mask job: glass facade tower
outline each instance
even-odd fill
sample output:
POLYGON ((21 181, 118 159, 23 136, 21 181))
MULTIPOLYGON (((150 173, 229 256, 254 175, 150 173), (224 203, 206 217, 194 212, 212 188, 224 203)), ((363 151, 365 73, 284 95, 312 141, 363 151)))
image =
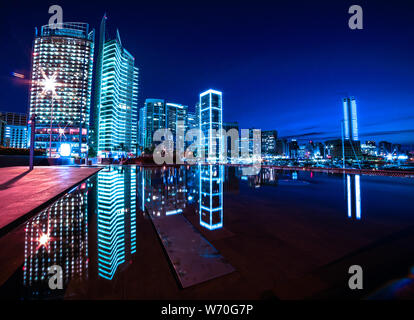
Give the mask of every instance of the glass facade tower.
POLYGON ((176 135, 177 131, 181 130, 185 132, 187 125, 188 106, 172 103, 167 102, 166 105, 166 124, 168 129, 170 129, 174 136, 176 135))
POLYGON ((222 93, 218 91, 210 89, 200 94, 199 121, 199 127, 202 134, 199 140, 201 144, 201 148, 204 149, 204 154, 208 162, 216 163, 223 160, 223 139, 221 131, 222 129, 222 93))
POLYGON ((166 129, 166 107, 164 99, 146 99, 142 112, 140 112, 140 134, 143 148, 150 148, 153 144, 153 136, 155 132, 159 129, 166 129))
POLYGON ((356 102, 354 97, 348 97, 343 99, 344 124, 344 132, 345 138, 346 140, 357 141, 359 140, 358 133, 357 115, 357 111, 356 102))
POLYGON ((52 157, 58 157, 64 143, 66 151, 70 147, 70 155, 85 156, 87 152, 87 144, 89 125, 94 43, 94 30, 90 30, 87 23, 62 23, 56 29, 54 25, 46 25, 40 28, 40 32, 36 27, 33 51, 32 70, 30 96, 30 118, 32 114, 36 114, 35 148, 47 150, 52 157))
POLYGON ((106 16, 104 16, 101 24, 100 45, 98 59, 102 59, 96 64, 100 69, 97 73, 98 77, 97 82, 99 85, 95 110, 97 118, 98 128, 97 132, 98 142, 98 155, 104 156, 117 155, 129 153, 137 154, 137 132, 138 110, 137 104, 138 96, 138 68, 134 67, 135 59, 122 45, 119 32, 116 32, 116 38, 111 40, 105 40, 105 26, 106 16))

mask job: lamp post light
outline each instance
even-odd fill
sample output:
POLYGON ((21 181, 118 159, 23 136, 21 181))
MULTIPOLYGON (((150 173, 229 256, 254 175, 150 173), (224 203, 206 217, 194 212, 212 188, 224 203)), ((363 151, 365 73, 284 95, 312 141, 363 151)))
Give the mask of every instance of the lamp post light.
POLYGON ((30 151, 29 168, 31 170, 33 170, 34 162, 34 146, 35 130, 36 114, 32 114, 32 115, 30 119, 31 132, 30 139, 30 151))
POLYGON ((40 83, 43 87, 42 93, 40 94, 46 95, 50 93, 51 95, 51 106, 50 127, 50 131, 49 152, 49 156, 51 159, 52 155, 51 147, 52 145, 52 139, 53 117, 53 108, 54 98, 57 97, 56 88, 59 84, 56 82, 57 72, 53 73, 53 75, 49 77, 47 76, 43 70, 41 70, 42 75, 43 79, 40 83))
POLYGON ((343 168, 345 171, 346 164, 345 159, 345 155, 344 138, 344 120, 341 120, 341 128, 342 144, 342 152, 343 168))

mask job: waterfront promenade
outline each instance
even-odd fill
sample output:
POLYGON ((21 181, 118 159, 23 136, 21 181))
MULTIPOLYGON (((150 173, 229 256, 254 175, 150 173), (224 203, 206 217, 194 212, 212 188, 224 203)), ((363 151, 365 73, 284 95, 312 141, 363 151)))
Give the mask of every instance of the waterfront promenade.
POLYGON ((77 167, 55 166, 47 166, 43 167, 36 167, 33 171, 29 171, 28 167, 12 167, 0 168, 0 236, 18 224, 26 219, 33 213, 46 206, 80 182, 89 177, 101 169, 97 167, 77 167))

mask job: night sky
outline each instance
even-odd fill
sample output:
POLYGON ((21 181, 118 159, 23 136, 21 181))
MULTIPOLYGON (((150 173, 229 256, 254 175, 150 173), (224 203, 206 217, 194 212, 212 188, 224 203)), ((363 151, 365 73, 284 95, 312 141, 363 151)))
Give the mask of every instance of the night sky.
POLYGON ((47 24, 49 19, 48 9, 51 4, 62 5, 64 22, 76 21, 88 23, 98 31, 101 18, 106 11, 108 18, 108 28, 113 31, 119 29, 123 46, 134 55, 140 71, 139 107, 143 106, 145 98, 162 98, 194 107, 200 92, 212 88, 223 91, 223 121, 238 121, 241 128, 277 129, 280 136, 304 139, 320 140, 340 136, 340 123, 342 116, 341 98, 345 95, 356 96, 361 140, 386 140, 395 143, 414 144, 414 3, 410 1, 344 1, 340 0, 314 1, 140 1, 23 1, 1 1, 0 8, 0 37, 2 45, 0 52, 0 111, 26 112, 28 105, 28 82, 12 76, 12 71, 30 76, 31 50, 35 27, 47 24), (364 30, 350 30, 348 26, 348 7, 358 3, 364 10, 364 30))

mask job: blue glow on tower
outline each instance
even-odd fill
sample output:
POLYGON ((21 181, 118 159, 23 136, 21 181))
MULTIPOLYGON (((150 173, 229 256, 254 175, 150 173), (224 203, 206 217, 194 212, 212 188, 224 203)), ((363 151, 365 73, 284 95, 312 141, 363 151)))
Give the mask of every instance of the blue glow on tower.
POLYGON ((224 168, 222 165, 199 165, 199 172, 200 177, 199 184, 199 209, 200 225, 210 230, 218 229, 223 227, 223 190, 224 168))
POLYGON ((221 133, 222 127, 222 92, 210 89, 200 94, 199 123, 200 132, 204 135, 202 137, 200 133, 199 141, 202 145, 200 147, 204 149, 204 154, 207 158, 207 161, 211 163, 215 163, 223 161, 224 152, 223 151, 223 138, 221 133))
POLYGON ((345 139, 354 141, 358 141, 359 139, 358 134, 357 111, 356 102, 354 97, 350 97, 352 98, 344 98, 343 101, 344 123, 345 139))
POLYGON ((352 175, 348 174, 347 177, 347 202, 348 218, 352 218, 355 213, 355 219, 360 220, 361 218, 361 202, 360 179, 360 175, 352 175))
MULTIPOLYGON (((138 98, 138 68, 135 67, 135 59, 122 45, 119 33, 117 30, 115 39, 105 40, 105 33, 101 31, 100 48, 98 65, 101 69, 97 74, 99 87, 99 91, 97 99, 97 105, 95 108, 98 124, 98 154, 105 156, 110 154, 115 155, 130 153, 136 154, 138 139, 137 132, 138 110, 137 102, 138 98)), ((106 15, 102 20, 101 26, 101 30, 105 31, 106 15)))

